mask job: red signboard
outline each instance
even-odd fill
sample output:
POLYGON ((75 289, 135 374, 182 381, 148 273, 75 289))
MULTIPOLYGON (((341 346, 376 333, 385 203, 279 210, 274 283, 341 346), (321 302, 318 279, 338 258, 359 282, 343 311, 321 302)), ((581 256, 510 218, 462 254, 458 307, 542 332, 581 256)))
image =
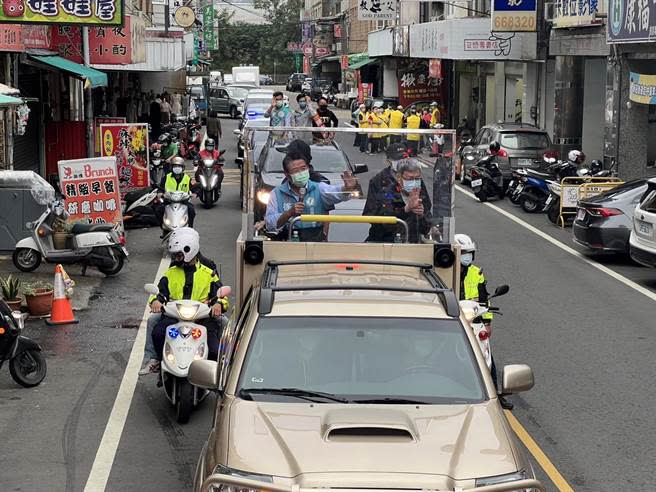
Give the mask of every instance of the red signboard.
POLYGON ((101 156, 115 156, 120 186, 121 196, 132 190, 147 187, 149 183, 148 124, 101 124, 100 131, 102 139, 101 146, 101 156))
POLYGON ((442 75, 442 64, 440 59, 429 59, 429 77, 439 79, 443 78, 442 75))
POLYGON ((20 25, 0 25, 0 51, 24 51, 25 47, 22 41, 22 30, 20 25))
POLYGON ((51 31, 50 26, 44 25, 22 25, 22 39, 26 49, 49 49, 51 45, 51 31))
POLYGON ((94 130, 95 152, 96 156, 101 154, 101 139, 100 126, 101 124, 122 123, 126 123, 126 117, 94 117, 94 130))
POLYGON ((90 59, 92 64, 130 64, 132 58, 131 18, 127 15, 124 19, 124 26, 108 27, 97 27, 89 29, 89 39, 90 59))
POLYGON ((435 101, 440 102, 440 79, 429 77, 424 68, 423 71, 419 70, 399 70, 398 77, 398 83, 399 103, 405 107, 420 101, 435 101))
POLYGON ((341 38, 342 36, 342 29, 340 24, 334 24, 334 37, 337 38, 341 38))
POLYGON ((106 157, 58 161, 60 187, 65 196, 65 202, 70 221, 86 221, 90 223, 116 223, 118 231, 122 231, 122 217, 115 158, 106 157))
POLYGON ((83 64, 82 44, 81 29, 78 27, 61 25, 59 26, 52 26, 50 45, 50 49, 58 52, 59 56, 63 57, 76 63, 83 64))
POLYGON ((373 83, 366 83, 360 82, 358 85, 358 101, 361 105, 365 100, 367 98, 372 97, 373 93, 373 83))
POLYGON ((303 73, 308 74, 310 74, 310 59, 308 56, 304 56, 303 63, 303 73))

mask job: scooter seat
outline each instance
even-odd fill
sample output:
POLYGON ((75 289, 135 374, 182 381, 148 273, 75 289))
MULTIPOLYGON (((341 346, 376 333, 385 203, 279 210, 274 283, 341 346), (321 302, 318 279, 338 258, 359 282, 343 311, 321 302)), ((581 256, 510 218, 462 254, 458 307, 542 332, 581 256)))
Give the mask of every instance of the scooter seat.
POLYGON ((113 224, 82 224, 78 223, 73 225, 72 230, 72 234, 78 234, 90 232, 98 232, 109 231, 113 230, 114 226, 113 224))
POLYGON ((553 179, 554 175, 553 174, 545 173, 530 169, 526 169, 527 174, 536 177, 546 179, 553 179))

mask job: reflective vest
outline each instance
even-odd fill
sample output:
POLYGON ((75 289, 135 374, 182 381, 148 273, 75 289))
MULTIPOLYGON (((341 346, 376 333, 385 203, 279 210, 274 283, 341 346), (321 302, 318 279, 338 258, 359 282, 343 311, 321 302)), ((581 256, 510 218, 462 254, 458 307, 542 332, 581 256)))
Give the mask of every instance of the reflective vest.
POLYGON ((362 128, 367 128, 368 126, 368 120, 370 116, 370 112, 364 111, 366 112, 360 112, 358 116, 359 122, 359 127, 362 128))
MULTIPOLYGON (((387 128, 387 124, 386 124, 382 115, 372 114, 372 120, 371 118, 372 123, 369 128, 379 129, 383 129, 387 128)), ((379 133, 372 133, 369 138, 375 139, 379 139, 385 137, 386 135, 379 133)))
MULTIPOLYGON (((421 124, 421 117, 416 114, 407 117, 407 129, 419 129, 421 124)), ((418 141, 422 138, 420 134, 408 134, 406 139, 413 141, 418 141)))
MULTIPOLYGON (((322 215, 327 214, 321 195, 319 184, 313 181, 308 181, 306 188, 307 192, 303 199, 304 207, 304 214, 317 215, 322 215)), ((273 189, 276 196, 278 208, 277 213, 284 213, 293 207, 299 200, 292 192, 287 181, 273 189)), ((321 223, 313 222, 296 222, 293 229, 302 229, 319 227, 321 223)))
POLYGON ((390 113, 390 118, 389 127, 392 128, 403 128, 403 124, 404 114, 401 110, 395 110, 390 113))
POLYGON ((437 108, 432 111, 431 120, 431 125, 433 126, 439 123, 440 123, 440 119, 441 115, 439 109, 438 110, 437 108))
MULTIPOLYGON (((215 275, 214 271, 198 261, 196 265, 196 270, 193 276, 193 280, 192 293, 190 299, 201 302, 208 300, 210 292, 211 284, 219 281, 219 277, 215 275)), ((184 268, 176 266, 168 269, 163 275, 168 279, 168 284, 170 299, 175 300, 179 300, 184 299, 185 273, 184 268)))
POLYGON ((180 191, 189 193, 190 189, 190 177, 184 173, 182 179, 178 182, 175 178, 173 173, 169 173, 166 178, 165 185, 165 191, 167 192, 180 191))
MULTIPOLYGON (((464 295, 466 300, 478 300, 479 294, 479 285, 485 282, 485 278, 480 268, 475 265, 470 265, 468 268, 467 273, 463 281, 464 295)), ((482 315, 482 319, 489 320, 493 319, 493 314, 488 312, 482 315)))

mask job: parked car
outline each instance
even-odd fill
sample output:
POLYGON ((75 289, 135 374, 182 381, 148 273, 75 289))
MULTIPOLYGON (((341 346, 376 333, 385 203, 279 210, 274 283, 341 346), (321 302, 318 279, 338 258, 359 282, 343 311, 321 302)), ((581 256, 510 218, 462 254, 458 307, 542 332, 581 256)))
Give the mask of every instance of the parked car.
MULTIPOLYGON (((255 171, 255 187, 256 197, 255 220, 262 220, 272 189, 279 185, 285 177, 282 165, 285 154, 285 145, 270 145, 265 147, 259 157, 255 171)), ((352 165, 346 154, 335 142, 329 145, 311 144, 312 164, 315 172, 321 173, 332 184, 342 183, 341 175, 347 170, 355 174, 360 174, 368 171, 368 165, 352 165)), ((362 197, 362 190, 359 186, 351 195, 355 198, 362 197)))
POLYGON ((629 253, 629 240, 633 224, 633 213, 640 200, 647 190, 647 179, 639 179, 624 183, 601 194, 580 201, 576 218, 573 224, 573 236, 575 242, 593 251, 605 251, 623 253, 629 253))
POLYGON ((263 74, 259 76, 260 81, 260 85, 272 85, 275 83, 274 82, 271 76, 266 74, 263 74))
POLYGON ((655 233, 656 223, 656 178, 652 178, 647 181, 648 188, 633 212, 633 226, 630 238, 630 255, 633 260, 643 265, 651 267, 656 267, 656 237, 655 233))
POLYGON ((247 89, 239 87, 230 86, 228 87, 219 87, 210 89, 210 107, 211 111, 224 114, 229 114, 231 118, 237 118, 242 114, 243 110, 244 102, 249 93, 247 89))
POLYGON ((307 75, 303 73, 292 73, 289 77, 286 86, 286 90, 292 92, 297 91, 301 91, 301 86, 307 75))
MULTIPOLYGON (((504 177, 504 183, 508 183, 512 177, 512 169, 525 168, 530 168, 541 171, 546 171, 543 156, 547 153, 555 155, 551 140, 547 132, 529 124, 509 123, 494 123, 482 127, 476 135, 473 146, 477 149, 480 156, 484 155, 488 150, 490 143, 496 141, 500 143, 501 149, 497 161, 504 177)), ((465 166, 460 172, 461 180, 470 181, 469 169, 465 166)))

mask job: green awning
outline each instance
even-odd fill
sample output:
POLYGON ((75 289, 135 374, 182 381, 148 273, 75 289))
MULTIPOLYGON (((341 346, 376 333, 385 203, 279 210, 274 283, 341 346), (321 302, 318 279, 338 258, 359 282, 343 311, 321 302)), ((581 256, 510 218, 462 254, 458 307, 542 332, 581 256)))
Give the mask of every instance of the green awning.
POLYGON ((89 85, 91 87, 102 87, 108 85, 107 76, 105 73, 58 56, 44 56, 30 55, 30 58, 36 61, 56 68, 69 73, 75 77, 85 81, 85 86, 89 85))
POLYGON ((354 62, 354 63, 349 65, 349 69, 352 70, 360 69, 360 68, 369 64, 375 61, 371 59, 367 56, 358 61, 354 62))
POLYGON ((23 104, 23 100, 15 97, 4 95, 0 95, 0 106, 8 106, 19 105, 23 104))

